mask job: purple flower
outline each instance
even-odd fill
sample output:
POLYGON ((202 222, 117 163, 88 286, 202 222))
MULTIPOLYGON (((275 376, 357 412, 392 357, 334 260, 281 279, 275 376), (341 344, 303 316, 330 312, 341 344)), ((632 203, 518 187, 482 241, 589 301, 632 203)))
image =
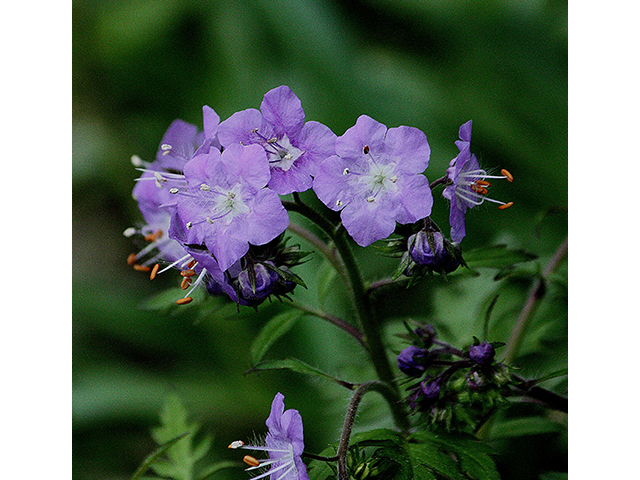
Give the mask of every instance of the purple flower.
POLYGON ((512 206, 513 202, 506 203, 486 197, 488 189, 491 185, 486 179, 506 179, 513 182, 513 176, 506 170, 501 170, 502 176, 489 176, 485 170, 480 168, 476 156, 470 152, 472 122, 471 120, 461 126, 459 130, 459 140, 455 142, 459 150, 459 154, 450 163, 447 173, 448 179, 451 183, 443 190, 443 196, 450 201, 450 213, 451 239, 455 242, 460 242, 466 234, 465 221, 465 214, 468 209, 481 204, 486 200, 500 205, 498 209, 504 209, 512 206))
POLYGON ((284 410, 284 396, 279 392, 273 400, 271 411, 266 423, 269 430, 266 437, 265 446, 254 446, 246 445, 241 441, 233 441, 228 448, 237 449, 243 449, 268 452, 269 460, 260 461, 250 456, 245 456, 244 461, 251 466, 247 471, 269 466, 269 470, 253 478, 255 480, 271 475, 271 480, 308 480, 305 463, 300 459, 304 449, 303 430, 302 418, 297 410, 284 410))
POLYGON ((266 299, 274 290, 278 284, 279 276, 276 271, 267 267, 263 263, 258 263, 254 265, 250 265, 239 273, 238 278, 237 276, 240 297, 250 303, 253 304, 259 303, 266 299), (251 278, 253 275, 253 282, 251 278))
POLYGON ((197 154, 183 169, 188 185, 187 189, 174 188, 170 191, 177 195, 177 208, 186 233, 185 243, 206 246, 213 255, 222 271, 226 270, 248 252, 249 244, 262 245, 274 239, 286 229, 289 223, 289 217, 276 193, 265 187, 270 177, 264 151, 261 146, 232 144, 221 153, 212 147, 207 154, 197 154))
POLYGON ((425 370, 424 360, 428 353, 425 349, 422 349, 415 346, 409 346, 402 350, 397 359, 398 363, 398 368, 407 375, 414 377, 420 377, 425 370))
POLYGON ((271 171, 270 188, 282 195, 294 192, 301 192, 310 188, 319 163, 326 158, 335 153, 334 147, 336 136, 327 126, 314 121, 304 122, 305 116, 299 98, 286 86, 280 86, 266 93, 259 109, 249 109, 236 113, 219 125, 218 134, 221 144, 225 148, 234 143, 241 143, 245 145, 258 144, 265 150, 271 171))
POLYGON ((336 154, 323 161, 320 165, 312 187, 320 200, 333 211, 340 211, 343 224, 356 243, 363 247, 389 236, 395 229, 396 222, 403 224, 415 222, 430 215, 433 201, 427 178, 422 174, 428 165, 430 150, 425 134, 416 128, 403 126, 389 129, 366 115, 362 115, 352 127, 336 140, 336 154))
POLYGON ((427 399, 432 401, 439 398, 440 392, 440 385, 441 381, 439 377, 434 380, 430 381, 429 382, 427 377, 420 385, 420 389, 423 396, 427 399))
POLYGON ((480 344, 471 346, 469 353, 470 359, 480 365, 486 365, 491 364, 495 356, 495 351, 494 347, 490 344, 485 341, 480 344))
POLYGON ((441 232, 432 232, 433 250, 430 245, 427 231, 421 230, 416 234, 409 236, 408 243, 409 252, 413 261, 419 265, 432 266, 436 266, 440 264, 448 254, 446 250, 444 237, 441 232))

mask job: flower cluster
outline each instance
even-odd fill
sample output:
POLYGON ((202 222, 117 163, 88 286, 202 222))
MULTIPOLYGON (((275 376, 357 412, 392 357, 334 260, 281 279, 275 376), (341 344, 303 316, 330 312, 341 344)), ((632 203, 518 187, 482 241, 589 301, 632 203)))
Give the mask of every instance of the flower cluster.
POLYGON ((510 205, 485 197, 490 185, 486 178, 513 178, 505 169, 502 176, 491 176, 479 168, 477 158, 470 152, 471 120, 460 127, 457 157, 452 160, 445 176, 430 185, 424 173, 428 166, 431 150, 425 134, 417 128, 405 126, 389 128, 366 115, 361 115, 353 126, 339 137, 328 127, 316 121, 307 121, 300 101, 288 86, 279 86, 265 94, 259 110, 252 108, 235 113, 224 121, 208 106, 203 107, 203 131, 179 119, 172 123, 162 139, 154 161, 146 162, 134 155, 132 162, 142 173, 133 191, 145 222, 140 228, 128 228, 124 234, 142 239, 146 242, 139 252, 131 255, 127 261, 136 269, 149 272, 152 279, 160 273, 173 268, 180 270, 182 288, 188 292, 177 303, 190 303, 195 288, 202 284, 210 294, 225 294, 238 304, 256 306, 270 296, 284 296, 304 282, 290 270, 305 256, 301 253, 291 255, 295 247, 287 247, 283 235, 291 220, 280 196, 294 194, 295 201, 300 201, 299 193, 311 190, 328 209, 339 212, 342 226, 358 245, 365 247, 377 241, 389 239, 403 227, 409 232, 398 241, 403 259, 398 272, 415 280, 427 272, 450 273, 463 263, 458 243, 465 237, 464 217, 466 210, 487 200, 506 208, 510 205), (445 186, 443 194, 451 203, 451 243, 430 218, 433 204, 432 187, 440 184, 445 186))
POLYGON ((479 418, 490 406, 503 400, 501 388, 509 382, 509 370, 504 364, 495 362, 495 349, 504 344, 483 342, 474 338, 474 343, 466 350, 459 350, 437 339, 435 329, 429 325, 423 325, 414 329, 405 337, 414 343, 403 349, 397 357, 398 368, 408 377, 407 400, 411 410, 425 415, 432 424, 443 423, 448 429, 453 422, 461 422, 455 415, 464 410, 464 421, 468 422, 475 412, 479 418))

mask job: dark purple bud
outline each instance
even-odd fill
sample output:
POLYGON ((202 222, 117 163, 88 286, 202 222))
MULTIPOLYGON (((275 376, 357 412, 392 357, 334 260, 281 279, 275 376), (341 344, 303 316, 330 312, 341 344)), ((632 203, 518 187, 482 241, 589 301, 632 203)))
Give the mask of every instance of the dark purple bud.
POLYGON ((436 336, 435 329, 429 324, 420 326, 413 331, 420 339, 422 341, 425 348, 429 348, 432 344, 436 336))
POLYGON ((271 294, 276 286, 278 281, 278 274, 274 271, 259 263, 248 267, 244 270, 240 272, 237 278, 239 290, 239 297, 253 304, 259 304, 271 294), (252 286, 249 270, 251 267, 255 273, 255 284, 252 286))
POLYGON ((469 353, 470 359, 480 365, 490 365, 493 360, 495 355, 495 351, 492 345, 485 341, 478 345, 471 346, 469 353))
POLYGON ((420 385, 421 391, 424 397, 427 399, 433 400, 438 398, 440 393, 440 379, 438 378, 434 380, 427 382, 428 379, 425 379, 420 385))
POLYGON ((408 238, 408 246, 411 258, 416 264, 427 266, 432 268, 437 266, 442 263, 449 254, 446 250, 444 242, 444 237, 441 232, 428 232, 422 230, 408 238), (432 245, 430 245, 429 238, 430 234, 432 239, 432 245))
POLYGON ((398 357, 398 366, 401 371, 407 375, 414 377, 420 377, 425 370, 423 362, 427 354, 426 350, 413 346, 409 346, 401 351, 398 357))

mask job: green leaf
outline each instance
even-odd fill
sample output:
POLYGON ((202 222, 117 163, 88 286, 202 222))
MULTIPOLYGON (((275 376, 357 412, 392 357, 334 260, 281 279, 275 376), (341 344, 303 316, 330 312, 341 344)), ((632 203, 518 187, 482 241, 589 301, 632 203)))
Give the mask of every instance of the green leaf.
POLYGON ((173 394, 166 398, 160 415, 161 425, 151 431, 155 441, 161 444, 179 435, 186 436, 185 440, 166 449, 166 459, 160 459, 151 465, 152 469, 159 475, 178 480, 192 480, 196 462, 206 454, 212 441, 207 437, 194 449, 193 444, 193 437, 199 428, 198 424, 189 422, 187 412, 181 400, 178 395, 173 394))
POLYGON ((290 370, 295 372, 327 379, 351 390, 355 389, 356 385, 336 378, 298 359, 292 358, 287 359, 264 361, 250 369, 247 373, 252 373, 256 371, 262 371, 284 369, 290 370))
POLYGON ((521 249, 510 249, 505 245, 494 245, 492 246, 477 248, 464 253, 464 258, 469 268, 472 270, 479 268, 492 268, 502 270, 513 268, 514 264, 531 261, 538 257, 534 254, 521 249))
POLYGON ((172 446, 187 435, 188 435, 188 431, 178 436, 159 446, 156 450, 146 457, 138 469, 134 473, 130 479, 131 480, 142 480, 142 475, 144 475, 147 471, 155 462, 159 460, 160 456, 163 454, 172 446))
POLYGON ((252 364, 256 364, 260 362, 270 347, 280 338, 287 333, 305 313, 296 309, 290 309, 270 319, 264 326, 253 342, 250 350, 252 364))

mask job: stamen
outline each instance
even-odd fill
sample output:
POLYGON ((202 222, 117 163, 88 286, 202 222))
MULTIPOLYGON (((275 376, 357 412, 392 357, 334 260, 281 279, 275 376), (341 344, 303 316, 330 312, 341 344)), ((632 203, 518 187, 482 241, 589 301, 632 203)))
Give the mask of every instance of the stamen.
POLYGON ((161 150, 163 150, 163 151, 162 155, 165 156, 171 153, 172 149, 172 146, 168 144, 162 144, 161 146, 161 150))
POLYGON ((365 155, 369 153, 370 149, 371 148, 367 145, 366 144, 363 148, 363 152, 365 155))
POLYGON ((249 455, 246 455, 243 457, 243 461, 248 465, 252 467, 255 467, 260 466, 260 462, 255 458, 249 455))
POLYGON ((137 271, 149 272, 151 269, 150 267, 142 265, 136 264, 135 265, 134 263, 133 268, 137 271))
POLYGON ((343 203, 341 200, 337 200, 336 202, 336 206, 339 207, 340 207, 344 204, 343 203))
POLYGON ((501 169, 501 174, 505 176, 509 182, 513 182, 514 178, 510 172, 505 169, 501 169))
POLYGON ((177 194, 179 191, 179 189, 175 187, 173 189, 172 187, 169 191, 170 194, 177 194))
POLYGON ((134 235, 137 231, 134 227, 130 227, 126 229, 125 230, 123 233, 124 236, 128 238, 129 238, 134 235))
POLYGON ((236 449, 241 447, 246 444, 241 440, 236 440, 238 441, 234 441, 227 447, 230 449, 236 449))
POLYGON ((209 192, 210 190, 210 186, 204 183, 200 185, 200 190, 203 191, 209 192))
POLYGON ((180 272, 180 275, 184 277, 191 277, 195 275, 197 273, 193 270, 184 270, 180 272))
POLYGON ((131 253, 127 258, 127 263, 129 266, 133 266, 135 264, 136 258, 137 255, 135 253, 131 253))
POLYGON ((345 168, 343 171, 343 175, 348 175, 350 172, 349 168, 345 168))
POLYGON ((190 297, 184 297, 186 298, 182 298, 176 301, 176 304, 180 305, 184 305, 192 302, 194 298, 190 297))
POLYGON ((476 184, 483 187, 489 187, 491 186, 490 182, 489 182, 485 180, 476 180, 476 184))
POLYGON ((376 196, 372 195, 367 198, 367 202, 371 203, 375 202, 375 197, 376 196))
POLYGON ((507 203, 502 205, 498 207, 501 210, 507 209, 513 205, 513 202, 509 202, 507 203))
POLYGON ((186 290, 190 285, 191 281, 190 277, 184 277, 182 280, 181 284, 180 286, 182 290, 186 290))
POLYGON ((150 275, 150 279, 153 280, 155 279, 159 270, 160 266, 157 262, 152 269, 150 275))
POLYGON ((193 259, 187 264, 187 268, 192 269, 197 263, 198 262, 194 259, 193 259))

